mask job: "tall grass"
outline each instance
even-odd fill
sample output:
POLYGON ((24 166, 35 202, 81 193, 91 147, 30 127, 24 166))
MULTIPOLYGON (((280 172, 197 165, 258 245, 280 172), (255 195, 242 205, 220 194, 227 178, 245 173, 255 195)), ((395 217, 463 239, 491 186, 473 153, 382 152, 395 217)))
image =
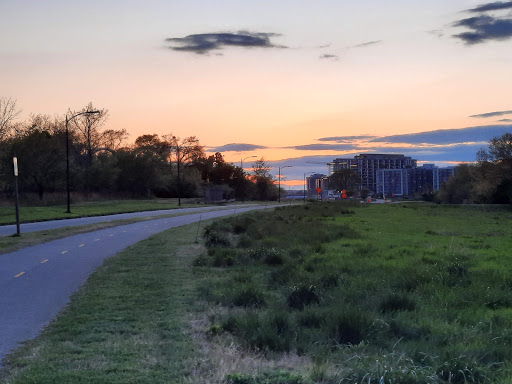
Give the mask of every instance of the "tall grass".
POLYGON ((220 303, 225 309, 224 315, 213 319, 211 326, 219 330, 214 339, 221 343, 224 338, 234 337, 242 347, 269 355, 292 352, 308 356, 316 363, 308 378, 323 383, 504 383, 511 379, 512 346, 512 258, 510 247, 512 212, 507 208, 483 208, 404 204, 388 206, 361 206, 332 203, 318 203, 277 209, 273 212, 229 219, 214 223, 205 232, 207 250, 195 263, 202 268, 218 268, 209 288, 211 302, 220 303), (230 278, 243 275, 250 279, 230 278), (211 238, 223 239, 212 243, 211 238))

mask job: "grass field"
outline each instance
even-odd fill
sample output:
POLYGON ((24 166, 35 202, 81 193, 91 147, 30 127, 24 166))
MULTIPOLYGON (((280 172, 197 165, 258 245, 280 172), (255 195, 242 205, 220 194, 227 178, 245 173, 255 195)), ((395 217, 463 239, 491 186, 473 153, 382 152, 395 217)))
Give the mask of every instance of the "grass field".
POLYGON ((74 298, 71 304, 39 339, 31 342, 10 357, 0 377, 6 383, 227 383, 235 384, 342 383, 512 383, 512 211, 510 207, 448 206, 410 203, 386 205, 352 205, 332 203, 317 203, 219 220, 205 229, 204 245, 194 244, 196 225, 163 232, 109 260, 74 298))
MULTIPOLYGON (((65 213, 67 209, 66 205, 46 206, 24 206, 20 207, 20 222, 31 222, 52 220, 70 218, 106 215, 121 213, 178 208, 178 199, 152 199, 150 200, 114 200, 90 202, 71 204, 71 213, 65 213)), ((11 224, 15 224, 16 222, 14 206, 0 206, 0 225, 11 224)), ((191 204, 187 203, 188 199, 182 199, 182 207, 186 207, 197 206, 197 204, 191 204)))

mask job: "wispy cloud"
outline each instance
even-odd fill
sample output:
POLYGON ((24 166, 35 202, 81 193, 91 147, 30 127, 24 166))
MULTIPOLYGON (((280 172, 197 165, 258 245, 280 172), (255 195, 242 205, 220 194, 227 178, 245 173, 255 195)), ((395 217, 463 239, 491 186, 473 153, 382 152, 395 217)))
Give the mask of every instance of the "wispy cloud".
POLYGON ((319 57, 321 59, 325 59, 333 61, 339 61, 339 56, 334 54, 324 54, 319 57))
POLYGON ((461 39, 467 44, 470 45, 481 43, 491 40, 505 40, 512 37, 512 19, 501 19, 490 16, 484 16, 486 15, 464 19, 454 23, 454 27, 468 27, 471 31, 454 35, 454 37, 461 39))
POLYGON ((499 122, 512 122, 512 119, 507 118, 505 119, 501 119, 497 121, 499 122))
POLYGON ((350 143, 356 140, 366 140, 375 138, 378 136, 366 135, 360 135, 358 136, 344 136, 326 137, 317 139, 318 141, 327 142, 348 143, 350 143))
POLYGON ((512 9, 512 1, 505 2, 499 1, 496 2, 484 4, 472 9, 467 10, 467 12, 471 12, 474 13, 491 11, 498 10, 508 9, 512 9))
POLYGON ((376 41, 372 41, 366 42, 352 46, 352 48, 358 48, 367 47, 371 45, 374 45, 379 44, 383 42, 382 40, 374 40, 376 41))
POLYGON ((171 45, 170 49, 177 51, 191 52, 198 54, 207 54, 213 51, 229 47, 258 48, 288 48, 284 46, 272 43, 271 38, 276 37, 281 35, 274 33, 239 31, 237 32, 205 33, 206 34, 194 34, 179 38, 168 38, 164 40, 171 45))
POLYGON ((487 3, 465 11, 469 13, 476 13, 480 15, 459 20, 453 23, 451 27, 462 27, 468 29, 468 31, 453 35, 453 37, 461 40, 470 45, 482 43, 489 41, 497 41, 506 40, 512 38, 512 20, 509 15, 496 16, 495 14, 489 15, 487 12, 512 9, 512 1, 505 2, 497 1, 498 2, 487 3))
POLYGON ((259 149, 266 149, 269 147, 258 145, 253 144, 237 143, 232 143, 213 148, 208 148, 209 152, 240 152, 251 151, 259 149))
POLYGON ((491 138, 503 135, 505 133, 512 132, 512 125, 489 125, 490 126, 467 127, 469 128, 438 130, 407 134, 387 136, 372 139, 371 142, 403 143, 412 144, 452 144, 474 142, 483 143, 488 142, 491 138))
POLYGON ((354 149, 355 146, 352 144, 308 144, 306 145, 302 145, 287 147, 285 147, 289 149, 302 150, 325 151, 344 151, 354 149))
POLYGON ((468 117, 477 118, 484 118, 500 116, 511 114, 512 114, 512 110, 507 110, 509 111, 499 111, 491 112, 480 114, 472 115, 468 117))

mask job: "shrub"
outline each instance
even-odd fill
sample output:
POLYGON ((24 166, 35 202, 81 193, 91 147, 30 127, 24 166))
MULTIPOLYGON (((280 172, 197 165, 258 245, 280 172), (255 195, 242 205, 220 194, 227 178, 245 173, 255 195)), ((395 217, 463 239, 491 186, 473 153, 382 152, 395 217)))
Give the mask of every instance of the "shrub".
POLYGON ((264 295, 262 291, 252 286, 245 286, 236 292, 233 298, 233 305, 241 307, 263 307, 266 303, 264 295))
POLYGON ((477 365, 474 361, 470 361, 464 355, 456 358, 451 358, 444 362, 437 368, 436 372, 439 378, 445 382, 452 383, 482 383, 486 381, 485 368, 477 365))
POLYGON ((223 323, 222 329, 233 334, 249 347, 257 350, 278 352, 289 351, 295 334, 292 323, 290 322, 286 313, 268 314, 259 314, 254 312, 243 315, 236 318, 232 316, 223 323))
POLYGON ((338 287, 339 283, 339 275, 336 273, 330 272, 321 276, 320 280, 323 287, 326 288, 331 288, 338 287))
POLYGON ((344 344, 342 345, 349 344, 355 345, 361 342, 367 332, 370 322, 363 314, 355 311, 347 311, 349 312, 335 314, 329 317, 327 321, 328 335, 329 339, 333 341, 335 345, 344 344))
POLYGON ((289 372, 283 372, 279 371, 277 372, 269 372, 261 374, 257 376, 253 376, 244 374, 229 374, 226 378, 226 383, 229 384, 306 384, 311 382, 307 381, 299 375, 293 374, 289 372))
POLYGON ((312 285, 308 286, 301 285, 299 286, 294 286, 291 291, 287 298, 287 302, 288 306, 295 309, 302 310, 306 306, 317 303, 319 303, 319 297, 316 292, 316 287, 312 285))
POLYGON ((301 326, 307 328, 316 328, 316 329, 320 328, 324 325, 325 321, 323 314, 319 313, 318 310, 305 309, 297 318, 297 323, 301 326))
POLYGON ((405 311, 410 311, 414 310, 416 306, 415 302, 405 295, 399 295, 391 294, 384 298, 379 307, 380 311, 384 312, 405 311))
POLYGON ((208 247, 217 246, 230 246, 231 244, 228 237, 226 232, 218 231, 220 229, 210 226, 205 229, 203 237, 205 241, 205 245, 208 247))

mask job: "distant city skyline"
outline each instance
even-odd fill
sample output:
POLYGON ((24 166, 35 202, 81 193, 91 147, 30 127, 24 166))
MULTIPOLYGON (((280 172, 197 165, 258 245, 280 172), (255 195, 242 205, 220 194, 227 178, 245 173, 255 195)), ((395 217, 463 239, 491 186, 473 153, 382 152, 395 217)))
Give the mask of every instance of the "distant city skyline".
MULTIPOLYGON (((366 153, 397 153, 442 166, 475 160, 476 151, 494 137, 512 131, 512 79, 510 68, 512 60, 512 1, 437 0, 412 2, 403 0, 384 2, 365 0, 355 2, 286 0, 278 1, 193 0, 185 2, 154 0, 144 1, 91 1, 86 4, 57 0, 44 1, 21 0, 2 3, 0 16, 0 97, 14 98, 22 110, 21 121, 31 114, 64 115, 68 109, 77 110, 92 102, 95 107, 110 110, 106 129, 127 129, 131 143, 141 134, 173 134, 180 137, 195 135, 208 152, 222 151, 226 160, 237 164, 244 158, 251 156, 263 157, 273 167, 288 165, 283 184, 301 184, 304 172, 327 173, 327 163, 336 158, 366 153)), ((243 163, 250 168, 252 158, 243 163)))

